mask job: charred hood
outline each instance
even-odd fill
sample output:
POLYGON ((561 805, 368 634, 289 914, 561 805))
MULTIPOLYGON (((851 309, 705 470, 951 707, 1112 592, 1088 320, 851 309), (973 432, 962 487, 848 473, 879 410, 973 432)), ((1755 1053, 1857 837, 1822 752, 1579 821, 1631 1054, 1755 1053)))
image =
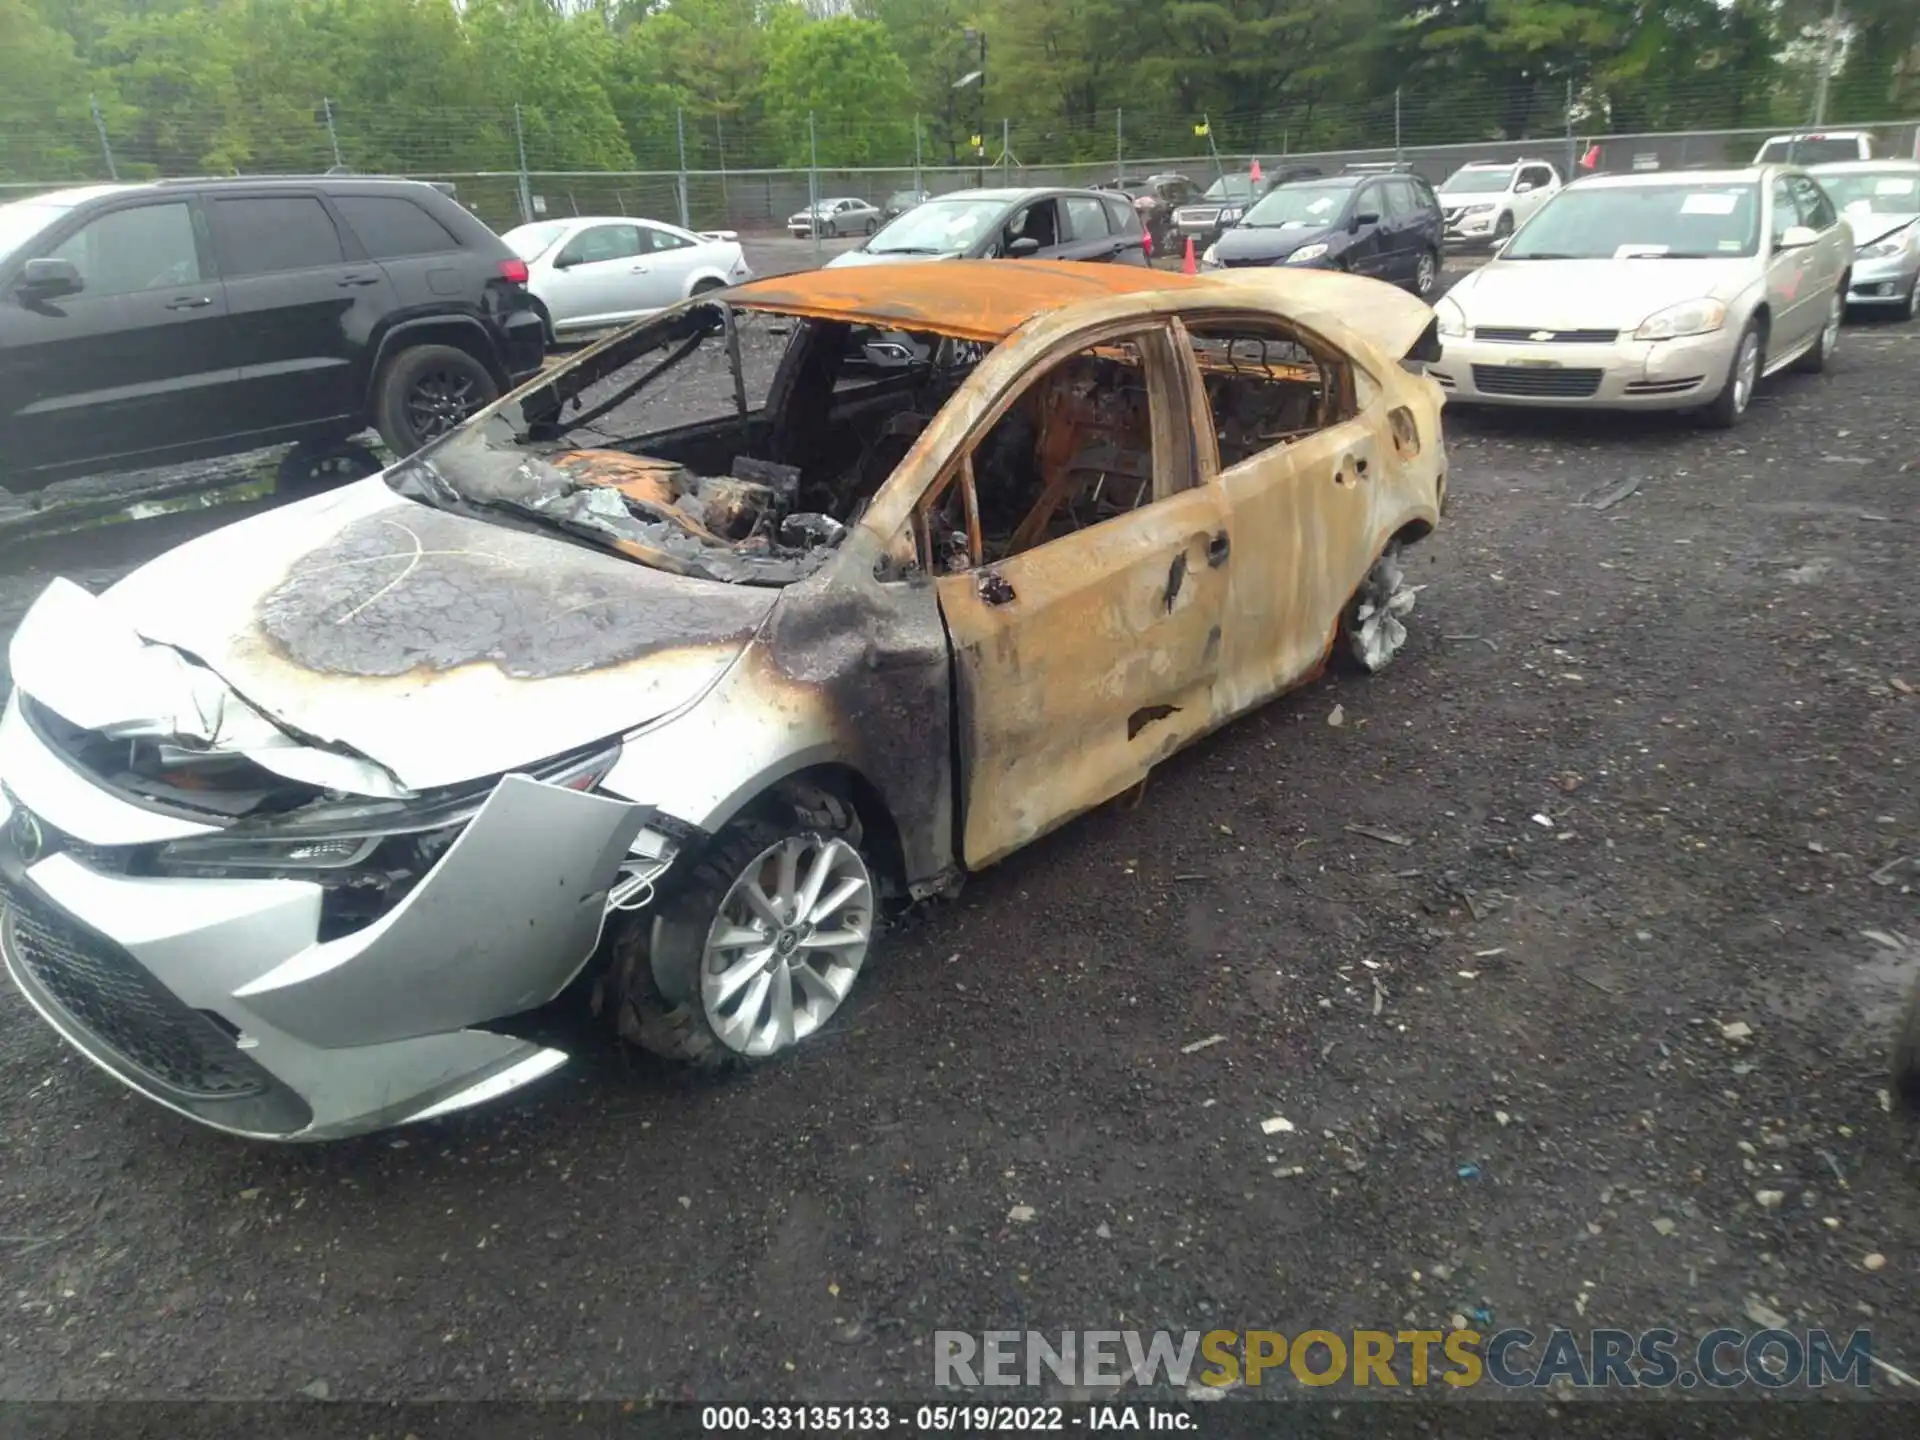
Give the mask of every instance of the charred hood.
MULTIPOLYGON (((296 736, 372 759, 409 789, 429 789, 518 768, 639 726, 690 704, 724 672, 772 609, 778 592, 671 575, 570 541, 411 503, 374 479, 213 532, 151 562, 100 597, 101 623, 121 626, 206 668, 251 707, 296 736)), ((140 687, 124 684, 113 700, 127 722, 142 718, 140 687)), ((110 662, 110 656, 90 657, 87 636, 75 636, 69 669, 110 662)), ((62 681, 47 676, 35 699, 60 712, 62 681)), ((157 709, 168 697, 143 697, 157 709)))

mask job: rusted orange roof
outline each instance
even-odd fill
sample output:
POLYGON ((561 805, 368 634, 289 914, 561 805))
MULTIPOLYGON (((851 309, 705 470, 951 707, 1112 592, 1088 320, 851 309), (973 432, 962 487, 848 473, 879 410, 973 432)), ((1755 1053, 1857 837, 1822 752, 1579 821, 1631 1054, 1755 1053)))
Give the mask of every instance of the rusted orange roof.
POLYGON ((725 297, 735 306, 826 319, 844 320, 995 343, 1038 314, 1076 302, 1123 294, 1206 286, 1206 280, 1140 266, 1052 261, 954 260, 823 269, 752 281, 725 297))

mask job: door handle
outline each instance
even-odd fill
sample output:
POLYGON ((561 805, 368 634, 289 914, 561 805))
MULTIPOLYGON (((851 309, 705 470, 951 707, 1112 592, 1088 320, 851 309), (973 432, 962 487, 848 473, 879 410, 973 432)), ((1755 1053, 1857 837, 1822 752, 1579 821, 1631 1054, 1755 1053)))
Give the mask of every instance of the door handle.
POLYGON ((630 268, 630 273, 639 274, 649 273, 649 267, 644 264, 635 264, 630 268))
POLYGON ((1222 530, 1211 537, 1207 546, 1207 562, 1210 568, 1217 568, 1226 563, 1230 553, 1230 538, 1228 532, 1222 530))
POLYGON ((167 302, 165 308, 176 311, 194 309, 210 306, 213 302, 212 297, 208 296, 189 297, 181 296, 167 302))
POLYGON ((337 282, 341 288, 376 285, 381 280, 379 275, 356 274, 343 277, 337 282))

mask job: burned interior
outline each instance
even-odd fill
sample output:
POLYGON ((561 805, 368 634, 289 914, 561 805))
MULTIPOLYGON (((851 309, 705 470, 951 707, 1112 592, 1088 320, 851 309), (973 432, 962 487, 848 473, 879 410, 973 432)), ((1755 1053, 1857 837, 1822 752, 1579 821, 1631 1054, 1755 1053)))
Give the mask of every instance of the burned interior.
POLYGON ((395 471, 390 481, 400 493, 429 504, 562 531, 671 573, 754 586, 781 586, 802 578, 824 563, 917 438, 984 353, 984 346, 927 335, 737 309, 716 300, 641 326, 556 374, 463 443, 395 471), (703 411, 711 417, 661 426, 652 416, 703 411))
MULTIPOLYGON (((961 462, 923 501, 915 517, 922 562, 935 573, 950 573, 1000 561, 1163 498, 1199 476, 1189 443, 1179 441, 1189 463, 1156 471, 1150 356, 1167 342, 1158 327, 1138 335, 1110 338, 1060 359, 1026 386, 961 462)), ((1354 411, 1351 369, 1280 324, 1237 318, 1198 322, 1182 330, 1202 382, 1208 419, 1213 423, 1222 469, 1335 425, 1354 411)))

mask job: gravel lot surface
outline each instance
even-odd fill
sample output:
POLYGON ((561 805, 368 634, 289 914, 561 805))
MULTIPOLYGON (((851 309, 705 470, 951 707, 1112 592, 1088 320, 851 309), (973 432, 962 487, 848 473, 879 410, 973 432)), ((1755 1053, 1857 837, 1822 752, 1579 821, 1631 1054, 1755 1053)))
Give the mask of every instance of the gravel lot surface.
MULTIPOLYGON (((128 1094, 68 1051, 9 989, 0 999, 0 1398, 187 1397, 909 1397, 927 1394, 936 1328, 1417 1328, 1756 1327, 1755 1305, 1803 1327, 1873 1328, 1875 1355, 1920 1372, 1920 1131, 1883 1112, 1885 1027, 1920 966, 1919 875, 1893 863, 1920 852, 1920 648, 1912 618, 1920 539, 1920 327, 1850 327, 1829 376, 1776 379, 1732 437, 1679 420, 1450 414, 1449 523, 1414 556, 1421 593, 1409 651, 1382 677, 1318 682, 1158 769, 1140 800, 1094 812, 908 920, 831 1031, 788 1061, 715 1083, 592 1045, 553 1079, 502 1106, 325 1148, 269 1148, 223 1139, 128 1094), (1582 504, 1632 478, 1640 488, 1607 509, 1582 504)), ((0 551, 0 625, 8 628, 54 572, 99 585, 242 506, 112 526, 0 551)))

